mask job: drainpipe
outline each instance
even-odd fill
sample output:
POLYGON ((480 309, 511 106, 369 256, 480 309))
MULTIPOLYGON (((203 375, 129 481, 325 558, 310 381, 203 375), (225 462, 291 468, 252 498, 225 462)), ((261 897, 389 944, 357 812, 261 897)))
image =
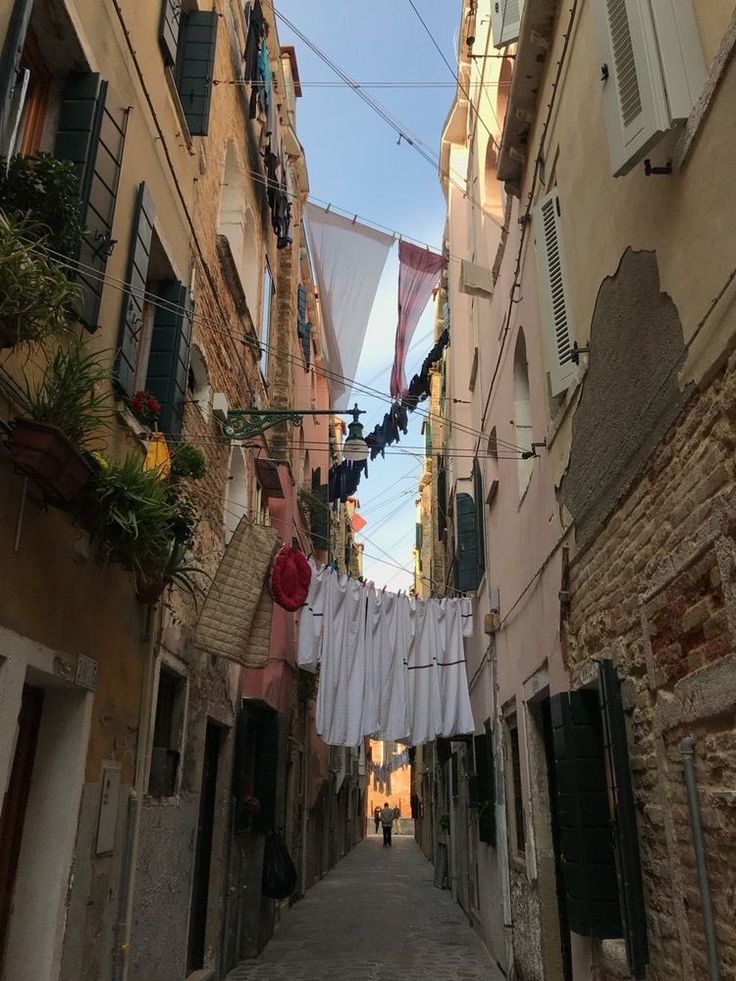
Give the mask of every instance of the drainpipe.
POLYGON ((111 973, 112 981, 125 981, 128 974, 130 933, 143 797, 145 792, 145 776, 151 731, 150 720, 153 695, 154 668, 156 652, 163 624, 162 603, 155 608, 147 607, 146 622, 143 639, 144 651, 144 661, 141 685, 134 785, 129 791, 125 842, 123 850, 117 919, 114 928, 111 973))
POLYGON ((703 832, 702 819, 694 762, 695 740, 691 735, 682 739, 679 745, 687 792, 701 902, 707 953, 709 981, 720 981, 721 976, 719 965, 718 948, 713 913, 703 832))

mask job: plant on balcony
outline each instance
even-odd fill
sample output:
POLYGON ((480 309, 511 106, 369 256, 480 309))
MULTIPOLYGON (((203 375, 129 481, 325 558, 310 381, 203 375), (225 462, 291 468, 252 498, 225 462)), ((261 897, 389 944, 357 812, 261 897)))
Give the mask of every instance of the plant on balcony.
POLYGON ((171 479, 176 480, 184 478, 190 478, 196 480, 202 479, 206 473, 206 466, 204 454, 200 449, 188 443, 181 443, 171 456, 170 469, 171 479))
POLYGON ((128 407, 135 417, 144 425, 150 428, 154 426, 158 419, 161 409, 161 405, 155 397, 146 391, 142 390, 137 392, 127 400, 128 407))
POLYGON ((0 156, 0 206, 7 213, 23 220, 30 220, 37 230, 34 238, 42 237, 50 253, 63 257, 75 257, 82 228, 80 216, 79 180, 76 168, 70 161, 60 160, 48 153, 41 153, 36 156, 14 156, 8 161, 0 156))
POLYGON ((70 318, 81 303, 82 296, 80 287, 68 280, 61 267, 45 255, 39 245, 32 242, 38 239, 38 228, 27 220, 21 220, 0 212, 0 347, 11 347, 19 343, 43 341, 68 332, 70 318))
POLYGON ((109 371, 98 354, 89 352, 78 338, 49 355, 41 381, 34 385, 26 381, 24 393, 29 414, 14 421, 10 444, 11 459, 18 469, 39 482, 64 501, 76 499, 91 477, 92 469, 86 455, 96 437, 109 426, 112 416, 109 397, 109 371))

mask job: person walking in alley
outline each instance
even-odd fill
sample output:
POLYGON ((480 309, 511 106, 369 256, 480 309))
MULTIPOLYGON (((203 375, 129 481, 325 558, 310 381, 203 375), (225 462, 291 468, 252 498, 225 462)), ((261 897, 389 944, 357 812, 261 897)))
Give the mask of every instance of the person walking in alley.
POLYGON ((381 811, 381 821, 383 832, 383 843, 384 847, 391 847, 391 834, 392 826, 395 816, 395 809, 389 806, 389 802, 385 802, 383 809, 381 811))
POLYGON ((375 833, 378 834, 379 828, 381 821, 382 809, 380 805, 376 805, 373 814, 375 825, 375 833))

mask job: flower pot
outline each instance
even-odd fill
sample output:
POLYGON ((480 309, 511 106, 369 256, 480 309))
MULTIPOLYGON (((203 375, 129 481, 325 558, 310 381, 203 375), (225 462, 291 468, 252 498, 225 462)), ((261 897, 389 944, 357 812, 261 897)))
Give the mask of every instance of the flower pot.
POLYGON ((78 452, 65 436, 57 427, 30 419, 20 419, 15 422, 10 442, 10 454, 12 462, 23 473, 42 484, 63 500, 70 501, 78 496, 91 477, 91 468, 82 454, 78 452))
POLYGON ((155 604, 160 598, 166 588, 170 583, 170 579, 164 578, 165 579, 156 580, 149 582, 139 582, 137 585, 136 594, 139 600, 146 604, 151 605, 155 604))

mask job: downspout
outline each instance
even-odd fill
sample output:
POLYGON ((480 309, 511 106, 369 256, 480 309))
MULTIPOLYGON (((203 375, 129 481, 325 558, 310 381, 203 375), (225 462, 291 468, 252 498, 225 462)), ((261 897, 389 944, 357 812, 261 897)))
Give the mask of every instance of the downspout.
POLYGON ((687 792, 696 864, 704 927, 708 965, 708 981, 720 981, 721 976, 719 965, 718 949, 711 898, 701 812, 695 769, 694 755, 695 751, 695 739, 690 735, 682 739, 679 745, 687 792))
POLYGON ((111 972, 112 981, 125 981, 128 974, 131 923, 143 798, 145 793, 145 779, 151 730, 150 719, 153 696, 153 687, 155 656, 163 623, 162 604, 155 608, 147 607, 144 637, 144 661, 141 685, 134 785, 129 791, 127 812, 125 844, 123 850, 117 920, 114 927, 111 972))

